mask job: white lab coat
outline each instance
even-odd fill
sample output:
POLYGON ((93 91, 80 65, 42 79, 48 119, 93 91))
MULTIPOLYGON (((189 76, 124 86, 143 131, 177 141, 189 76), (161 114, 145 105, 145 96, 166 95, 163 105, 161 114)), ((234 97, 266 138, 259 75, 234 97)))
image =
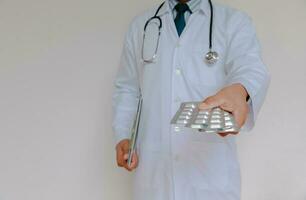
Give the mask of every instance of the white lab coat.
POLYGON ((242 83, 250 95, 249 105, 250 109, 247 121, 243 128, 245 130, 251 129, 264 99, 269 83, 269 75, 260 55, 260 49, 251 20, 245 13, 214 3, 214 13, 213 47, 220 55, 220 60, 212 67, 207 66, 204 61, 204 55, 208 52, 210 11, 207 0, 202 0, 200 10, 191 15, 182 34, 178 37, 173 18, 169 9, 168 0, 158 13, 163 23, 156 63, 144 64, 141 60, 141 49, 144 23, 155 14, 157 6, 134 18, 126 35, 119 69, 115 82, 115 87, 113 97, 113 126, 117 143, 122 139, 130 137, 130 132, 137 105, 138 88, 141 86, 143 98, 143 104, 137 149, 139 156, 139 164, 134 175, 134 200, 240 200, 240 172, 236 151, 235 138, 240 136, 230 136, 223 138, 216 134, 206 134, 185 128, 177 129, 169 122, 179 107, 180 103, 186 101, 201 101, 213 94, 225 86, 235 83, 242 83))

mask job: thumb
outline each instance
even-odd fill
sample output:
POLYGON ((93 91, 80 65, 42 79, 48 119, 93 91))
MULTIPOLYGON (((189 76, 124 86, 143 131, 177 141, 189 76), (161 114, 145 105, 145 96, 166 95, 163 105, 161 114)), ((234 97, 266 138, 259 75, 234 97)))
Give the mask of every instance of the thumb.
POLYGON ((124 160, 127 160, 129 156, 128 152, 127 154, 126 152, 124 155, 124 160))
POLYGON ((224 103, 225 102, 221 99, 217 97, 219 96, 212 96, 207 98, 199 105, 199 109, 206 110, 211 109, 215 107, 218 107, 224 103))

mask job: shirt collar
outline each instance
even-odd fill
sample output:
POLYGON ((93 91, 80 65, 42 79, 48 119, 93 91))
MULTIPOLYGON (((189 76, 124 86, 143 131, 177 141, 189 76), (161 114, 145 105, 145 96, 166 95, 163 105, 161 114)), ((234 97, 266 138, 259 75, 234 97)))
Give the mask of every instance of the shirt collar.
MULTIPOLYGON (((207 15, 211 14, 210 13, 210 10, 208 0, 197 0, 200 1, 199 5, 196 5, 196 7, 191 7, 192 12, 196 11, 197 9, 207 15)), ((163 6, 161 8, 158 14, 158 15, 162 15, 169 12, 171 13, 171 12, 173 8, 171 8, 171 6, 173 3, 169 1, 173 1, 175 3, 178 1, 176 0, 165 0, 165 2, 163 6)), ((196 1, 194 0, 189 0, 192 1, 196 1)))
MULTIPOLYGON (((196 12, 199 8, 200 6, 201 0, 189 0, 187 3, 188 6, 192 13, 196 12)), ((177 6, 178 1, 176 0, 169 0, 169 5, 172 10, 173 11, 174 11, 176 4, 177 6)))

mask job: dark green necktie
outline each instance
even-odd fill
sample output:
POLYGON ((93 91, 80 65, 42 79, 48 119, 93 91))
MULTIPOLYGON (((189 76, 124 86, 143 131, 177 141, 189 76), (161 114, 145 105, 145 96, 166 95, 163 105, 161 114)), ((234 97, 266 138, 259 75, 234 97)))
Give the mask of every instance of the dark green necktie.
POLYGON ((174 20, 175 22, 176 28, 179 36, 180 36, 186 24, 185 21, 184 13, 187 11, 189 11, 191 14, 191 11, 186 3, 178 3, 174 8, 176 9, 177 13, 177 14, 174 20))

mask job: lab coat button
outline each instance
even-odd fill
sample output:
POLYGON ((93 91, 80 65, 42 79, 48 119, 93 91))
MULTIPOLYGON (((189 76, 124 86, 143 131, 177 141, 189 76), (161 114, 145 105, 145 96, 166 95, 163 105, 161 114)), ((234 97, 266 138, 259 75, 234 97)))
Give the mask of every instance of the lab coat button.
POLYGON ((175 71, 177 75, 181 75, 181 70, 177 68, 175 71))

